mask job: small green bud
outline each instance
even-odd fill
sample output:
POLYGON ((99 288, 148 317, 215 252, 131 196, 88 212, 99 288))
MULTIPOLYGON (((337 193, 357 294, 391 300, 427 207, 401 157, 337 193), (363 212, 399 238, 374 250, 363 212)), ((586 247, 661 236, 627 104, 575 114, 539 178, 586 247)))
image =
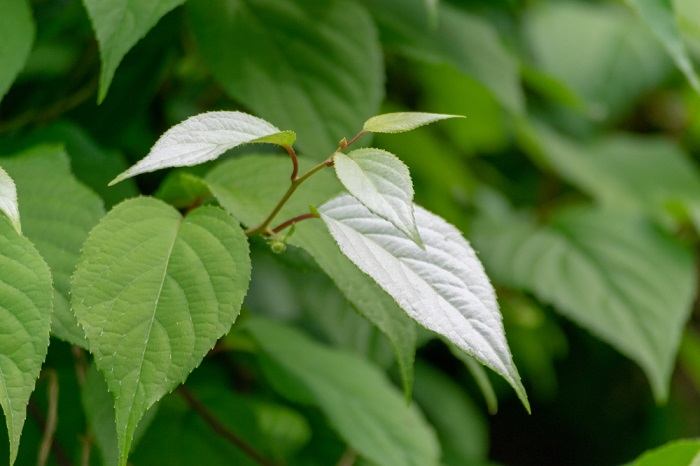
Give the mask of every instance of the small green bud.
POLYGON ((278 240, 271 240, 269 244, 271 249, 273 253, 278 254, 284 253, 286 250, 286 245, 287 244, 282 241, 278 240))

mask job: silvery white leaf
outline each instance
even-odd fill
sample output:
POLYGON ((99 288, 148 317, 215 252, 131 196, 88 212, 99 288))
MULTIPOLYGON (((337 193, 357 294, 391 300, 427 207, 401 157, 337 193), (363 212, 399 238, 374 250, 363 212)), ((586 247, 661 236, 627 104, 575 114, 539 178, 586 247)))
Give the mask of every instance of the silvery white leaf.
POLYGON ((152 148, 147 156, 111 181, 110 186, 138 174, 150 172, 165 168, 196 165, 215 159, 227 151, 241 145, 251 143, 270 143, 283 146, 293 144, 297 135, 291 131, 281 131, 267 121, 245 113, 234 111, 216 111, 203 113, 189 118, 172 127, 161 136, 152 148))
POLYGON ((475 252, 457 229, 439 217, 415 205, 415 218, 424 248, 414 243, 389 222, 375 215, 349 194, 342 194, 325 204, 319 210, 322 218, 344 255, 379 284, 409 316, 425 327, 443 336, 476 359, 502 376, 511 384, 525 405, 529 409, 527 398, 509 349, 494 291, 475 252))
POLYGON ((18 206, 17 193, 15 184, 11 177, 0 167, 0 212, 3 212, 7 216, 18 233, 21 233, 20 216, 18 206))
POLYGON ((333 158, 335 171, 340 181, 351 194, 373 213, 389 221, 406 235, 421 245, 421 240, 415 225, 413 206, 413 200, 414 192, 409 171, 405 164, 394 155, 384 150, 370 148, 356 150, 346 154, 336 153, 333 158))

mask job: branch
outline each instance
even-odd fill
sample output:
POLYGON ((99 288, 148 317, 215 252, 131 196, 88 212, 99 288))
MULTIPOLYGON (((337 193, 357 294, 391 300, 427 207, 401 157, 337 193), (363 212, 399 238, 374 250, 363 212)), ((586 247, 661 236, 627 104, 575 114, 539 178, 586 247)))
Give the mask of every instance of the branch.
POLYGON ((298 162, 298 158, 296 153, 294 149, 291 145, 283 145, 284 149, 286 150, 290 157, 293 166, 293 170, 291 176, 291 181, 293 182, 297 179, 299 167, 298 162))
POLYGON ((184 386, 180 386, 177 391, 185 400, 188 404, 209 426, 214 432, 241 450, 253 461, 262 466, 274 466, 274 463, 265 458, 250 445, 218 420, 204 404, 195 397, 193 393, 184 386))
MULTIPOLYGON (((58 465, 61 466, 73 466, 65 451, 56 439, 51 445, 51 450, 58 465)), ((31 417, 42 430, 45 430, 46 422, 41 412, 33 401, 28 402, 28 411, 31 417)))
POLYGON ((45 466, 47 462, 52 446, 57 424, 57 416, 58 394, 59 389, 58 384, 58 379, 55 370, 51 369, 46 372, 48 379, 48 413, 43 435, 38 454, 37 466, 45 466))
POLYGON ((319 218, 319 215, 315 213, 306 213, 294 217, 290 219, 285 221, 272 229, 272 233, 278 233, 286 228, 306 219, 319 218))

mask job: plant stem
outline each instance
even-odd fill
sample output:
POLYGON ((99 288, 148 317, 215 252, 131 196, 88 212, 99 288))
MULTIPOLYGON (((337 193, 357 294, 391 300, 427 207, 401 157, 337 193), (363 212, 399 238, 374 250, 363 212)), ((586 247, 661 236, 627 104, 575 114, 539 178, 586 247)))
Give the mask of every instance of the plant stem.
POLYGON ((348 447, 343 454, 339 460, 336 466, 353 466, 357 459, 357 454, 352 448, 348 447))
POLYGON ((47 371, 48 383, 48 407, 47 418, 42 439, 38 453, 37 466, 45 466, 47 462, 52 446, 57 424, 58 390, 58 379, 55 370, 51 369, 47 371))
POLYGON ((288 189, 277 203, 269 215, 264 219, 262 223, 245 231, 248 236, 253 236, 260 233, 269 234, 268 229, 269 225, 299 186, 305 181, 322 169, 332 165, 332 159, 330 158, 314 166, 305 173, 292 181, 288 189))
POLYGON ((290 157, 293 167, 291 178, 292 183, 297 179, 298 175, 299 166, 298 165, 298 158, 296 153, 294 149, 291 145, 285 145, 284 148, 287 152, 290 157))
MULTIPOLYGON (((56 463, 61 466, 72 466, 72 464, 64 450, 57 440, 52 442, 51 449, 54 454, 54 458, 56 459, 56 463)), ((43 430, 45 430, 46 422, 41 412, 34 402, 31 399, 27 407, 30 415, 39 427, 43 430)))
POLYGON ((253 461, 262 466, 275 466, 272 462, 265 458, 259 453, 249 444, 229 429, 216 418, 202 402, 195 397, 193 393, 184 386, 180 386, 177 391, 185 400, 188 404, 212 429, 216 433, 223 438, 240 449, 244 453, 253 461))
POLYGON ((286 228, 299 222, 308 219, 315 218, 319 218, 319 215, 315 213, 306 213, 294 217, 280 224, 272 229, 272 233, 278 233, 286 228))

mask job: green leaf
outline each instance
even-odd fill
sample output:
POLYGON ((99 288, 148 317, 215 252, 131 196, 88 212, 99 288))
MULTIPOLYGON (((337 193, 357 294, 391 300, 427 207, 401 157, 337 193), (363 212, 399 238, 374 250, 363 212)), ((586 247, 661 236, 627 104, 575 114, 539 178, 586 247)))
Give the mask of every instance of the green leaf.
POLYGON ((385 220, 375 215, 351 196, 343 194, 324 204, 319 210, 321 217, 344 254, 383 288, 410 317, 424 327, 444 337, 500 375, 511 385, 527 410, 530 409, 526 394, 509 350, 495 293, 474 251, 458 230, 436 215, 416 206, 416 223, 425 247, 417 246, 385 220))
POLYGON ((445 2, 440 2, 437 21, 438 27, 434 27, 425 13, 424 0, 365 0, 366 5, 376 18, 380 27, 382 40, 389 48, 393 48, 410 57, 433 63, 450 63, 463 73, 472 77, 488 88, 501 104, 512 112, 521 113, 524 105, 523 95, 519 80, 519 64, 503 45, 495 29, 483 19, 459 9, 445 2))
POLYGON ((661 83, 671 69, 671 63, 662 47, 648 30, 629 11, 614 4, 552 1, 539 3, 524 16, 524 36, 534 57, 534 62, 542 71, 564 83, 586 101, 588 113, 596 119, 605 120, 617 118, 630 108, 639 97, 661 83))
POLYGON ((159 186, 154 196, 179 209, 184 208, 188 208, 202 203, 211 196, 208 186, 204 180, 198 176, 184 171, 176 171, 170 173, 159 186))
POLYGON ((648 377, 657 400, 662 401, 667 397, 668 386, 683 328, 690 313, 696 282, 692 253, 676 240, 645 220, 635 216, 588 207, 557 212, 549 225, 538 227, 527 219, 517 218, 483 219, 475 225, 474 238, 490 274, 503 285, 532 291, 543 302, 554 305, 557 310, 594 334, 640 365, 648 377))
POLYGON ((301 150, 316 159, 326 158, 341 138, 355 133, 359 123, 377 112, 382 99, 384 78, 382 54, 373 22, 364 9, 355 2, 344 0, 330 0, 322 2, 308 2, 297 0, 190 0, 187 5, 191 22, 199 48, 215 77, 229 95, 259 115, 282 127, 296 128, 301 150), (221 44, 240 44, 227 46, 221 44))
POLYGON ((237 317, 250 277, 250 264, 246 238, 236 221, 218 207, 203 207, 192 211, 184 220, 175 209, 160 201, 150 198, 136 198, 122 203, 112 209, 90 233, 73 277, 72 303, 79 322, 85 331, 90 351, 115 400, 115 411, 121 466, 125 465, 135 430, 144 413, 165 394, 184 381, 219 338, 227 332, 237 317))
POLYGON ((670 0, 626 0, 629 5, 636 10, 638 14, 661 43, 674 61, 676 65, 684 74, 689 82, 696 92, 700 93, 700 80, 694 68, 682 39, 679 27, 676 21, 670 0))
POLYGON ((638 212, 645 212, 666 221, 679 217, 692 217, 694 213, 700 212, 700 175, 688 156, 674 143, 663 138, 625 134, 614 134, 592 141, 579 143, 559 134, 542 124, 536 122, 528 126, 521 126, 521 139, 525 147, 536 160, 542 160, 557 171, 560 175, 594 197, 605 206, 638 212))
POLYGON ((198 165, 216 159, 227 151, 244 144, 257 143, 268 143, 291 147, 297 137, 293 131, 282 131, 264 120, 242 112, 218 111, 216 112, 207 112, 191 117, 167 130, 152 147, 147 156, 108 183, 113 185, 125 179, 141 174, 167 168, 198 165))
POLYGON ((670 442, 660 447, 645 453, 628 466, 696 466, 700 461, 700 440, 691 439, 670 442))
POLYGON ((4 0, 0 6, 0 64, 0 102, 23 67, 29 55, 35 37, 35 27, 30 6, 28 0, 4 0))
POLYGON ((470 398, 466 394, 465 390, 444 374, 425 363, 416 363, 415 398, 434 427, 443 450, 442 463, 449 466, 471 465, 488 458, 488 432, 485 420, 470 398))
POLYGON ((246 322, 246 327, 269 357, 312 395, 313 403, 319 407, 344 440, 361 455, 374 463, 386 466, 424 466, 439 465, 439 447, 432 431, 417 409, 408 405, 399 393, 380 371, 355 355, 326 347, 314 342, 291 328, 267 320, 255 319, 246 322))
POLYGON ((68 157, 59 146, 36 146, 1 162, 16 182, 24 233, 34 244, 51 268, 55 290, 52 335, 76 345, 87 347, 83 332, 78 325, 70 306, 70 277, 78 260, 81 248, 89 232, 105 213, 102 201, 97 195, 72 176, 68 157))
POLYGON ((0 169, 0 212, 5 214, 19 234, 21 234, 21 230, 20 215, 18 206, 16 186, 13 180, 1 166, 0 169))
MULTIPOLYGON (((341 253, 338 247, 321 222, 316 219, 298 223, 295 233, 289 240, 291 245, 299 247, 308 252, 357 310, 385 334, 393 346, 406 392, 410 393, 413 379, 412 370, 416 338, 414 324, 389 296, 341 253)), ((250 155, 221 163, 205 177, 214 196, 222 206, 248 226, 256 224, 270 211, 289 185, 290 165, 286 158, 250 155)), ((299 188, 279 214, 279 219, 287 218, 308 210, 308 205, 319 205, 340 191, 341 188, 329 171, 319 173, 299 188)), ((303 171, 313 164, 307 160, 300 158, 300 167, 303 171)))
POLYGON ((423 126, 442 120, 454 118, 465 118, 461 115, 455 115, 415 112, 393 112, 374 116, 365 121, 363 128, 364 131, 376 133, 400 133, 410 131, 423 126))
POLYGON ((333 156, 334 168, 338 178, 347 190, 353 196, 372 212, 380 217, 385 219, 418 244, 423 244, 416 228, 413 207, 413 187, 408 167, 394 155, 386 151, 379 149, 359 149, 346 154, 338 152, 333 156))
POLYGON ((30 241, 18 233, 7 219, 0 217, 0 318, 3 323, 0 338, 0 405, 4 413, 10 446, 9 465, 13 465, 17 455, 20 439, 26 416, 26 408, 46 355, 49 342, 53 296, 50 270, 30 241))
POLYGON ((185 1, 183 0, 156 0, 145 2, 138 0, 83 0, 97 37, 102 63, 99 83, 98 104, 104 100, 116 70, 122 60, 129 50, 167 13, 185 1))

